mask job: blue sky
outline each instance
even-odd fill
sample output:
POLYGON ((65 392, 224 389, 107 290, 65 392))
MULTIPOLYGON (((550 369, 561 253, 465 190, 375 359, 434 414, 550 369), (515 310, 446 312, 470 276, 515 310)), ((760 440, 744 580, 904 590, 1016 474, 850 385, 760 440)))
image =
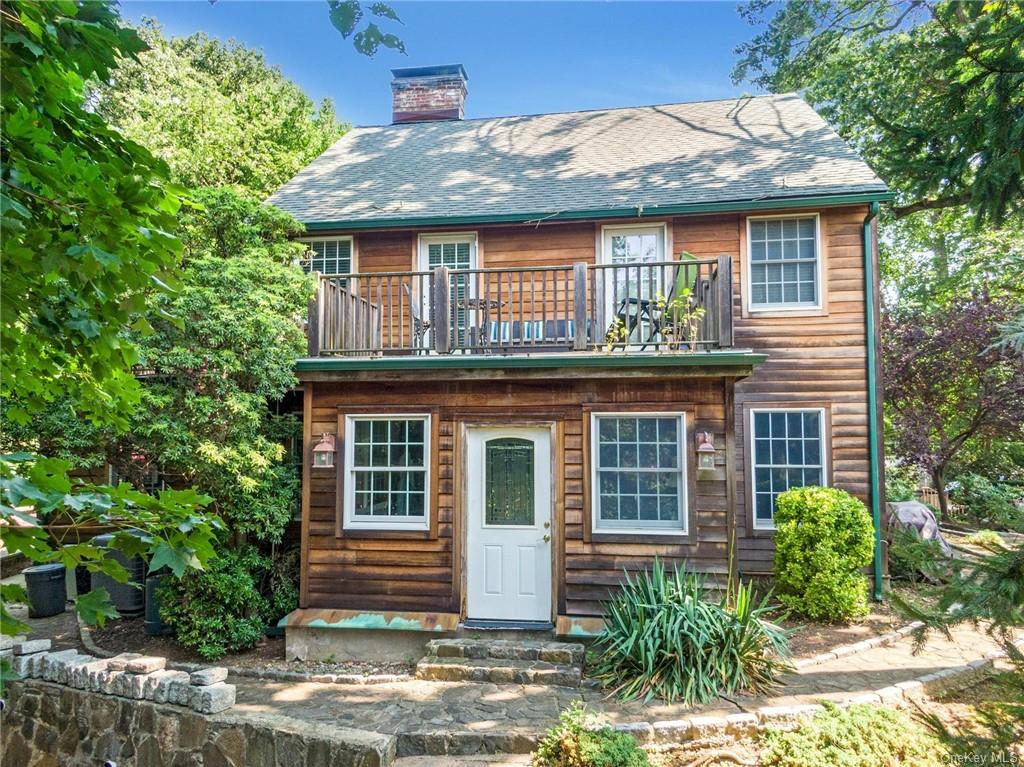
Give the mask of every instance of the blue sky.
POLYGON ((184 0, 170 1, 122 0, 122 15, 131 22, 146 16, 156 18, 170 35, 185 35, 200 31, 222 39, 234 38, 263 53, 316 99, 331 97, 342 120, 358 124, 390 123, 390 68, 448 63, 464 63, 469 77, 468 118, 663 103, 728 97, 755 90, 748 84, 734 86, 729 79, 736 45, 749 38, 754 30, 739 18, 735 4, 723 2, 658 3, 426 2, 392 2, 404 25, 389 25, 405 42, 408 54, 381 51, 373 60, 358 54, 329 23, 326 0, 259 2, 251 0, 184 0))

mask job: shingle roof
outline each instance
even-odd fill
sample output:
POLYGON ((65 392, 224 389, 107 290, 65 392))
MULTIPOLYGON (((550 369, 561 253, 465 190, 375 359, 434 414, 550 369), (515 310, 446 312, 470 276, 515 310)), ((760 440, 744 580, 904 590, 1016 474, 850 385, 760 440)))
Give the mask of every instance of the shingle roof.
POLYGON ((794 93, 659 106, 354 128, 280 189, 268 200, 306 222, 393 222, 400 219, 469 218, 520 214, 526 217, 599 210, 757 200, 886 191, 885 185, 809 105, 794 93))

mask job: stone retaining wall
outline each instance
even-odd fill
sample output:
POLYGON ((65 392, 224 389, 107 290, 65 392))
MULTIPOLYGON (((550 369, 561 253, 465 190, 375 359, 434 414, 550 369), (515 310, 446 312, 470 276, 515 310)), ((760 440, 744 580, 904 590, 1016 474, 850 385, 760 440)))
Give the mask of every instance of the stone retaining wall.
POLYGON ((305 722, 288 717, 236 714, 229 710, 212 716, 177 706, 102 694, 36 679, 26 679, 8 684, 0 729, 0 764, 22 767, 96 767, 109 762, 121 767, 244 767, 387 767, 395 758, 395 737, 305 722))

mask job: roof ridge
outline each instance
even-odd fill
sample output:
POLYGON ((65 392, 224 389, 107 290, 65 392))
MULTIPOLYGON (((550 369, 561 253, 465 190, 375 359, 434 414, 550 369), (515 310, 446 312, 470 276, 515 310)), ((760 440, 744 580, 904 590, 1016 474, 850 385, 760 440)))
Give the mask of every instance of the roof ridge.
POLYGON ((771 94, 751 94, 713 99, 701 99, 689 101, 678 101, 615 107, 598 107, 587 109, 504 115, 447 120, 369 125, 353 125, 351 130, 375 128, 405 128, 413 126, 443 124, 460 124, 472 122, 507 120, 522 118, 535 118, 551 116, 582 114, 601 112, 618 112, 636 110, 656 109, 661 107, 680 106, 760 99, 775 99, 785 97, 803 98, 795 91, 788 91, 783 93, 771 94))

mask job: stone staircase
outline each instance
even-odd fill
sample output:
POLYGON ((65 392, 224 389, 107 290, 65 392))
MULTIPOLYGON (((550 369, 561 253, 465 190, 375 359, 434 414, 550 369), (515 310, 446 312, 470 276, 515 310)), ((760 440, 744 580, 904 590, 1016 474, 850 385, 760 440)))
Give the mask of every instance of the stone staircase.
POLYGON ((450 638, 432 640, 426 644, 427 654, 416 666, 416 675, 419 679, 439 681, 462 681, 578 687, 581 682, 585 648, 583 644, 536 640, 450 638))

